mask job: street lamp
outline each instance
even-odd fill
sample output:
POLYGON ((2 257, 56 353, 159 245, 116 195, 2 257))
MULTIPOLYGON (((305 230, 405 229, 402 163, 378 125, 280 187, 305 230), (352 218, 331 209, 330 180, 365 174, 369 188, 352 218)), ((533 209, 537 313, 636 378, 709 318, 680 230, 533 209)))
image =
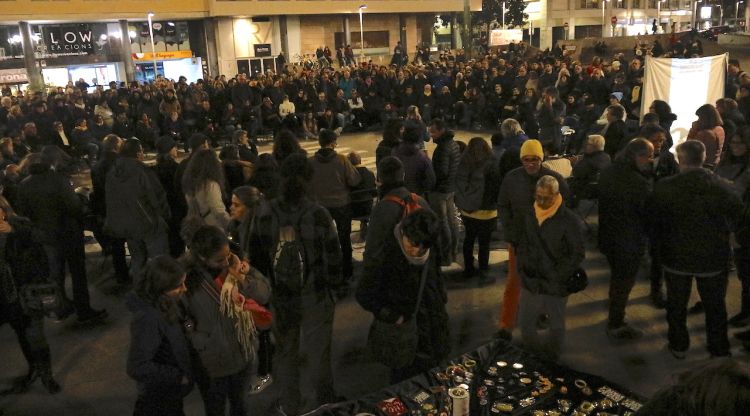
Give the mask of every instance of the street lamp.
POLYGON ((717 5, 720 9, 720 13, 719 26, 722 26, 723 24, 723 8, 721 4, 717 4, 717 5))
POLYGON ((148 20, 150 39, 151 44, 152 54, 154 69, 154 83, 157 79, 157 61, 154 42, 153 31, 152 19, 155 14, 149 11, 147 15, 148 20))
POLYGON ((502 26, 504 30, 507 29, 505 23, 506 6, 506 2, 504 0, 502 3, 502 26))
POLYGON ((602 38, 606 37, 607 28, 607 24, 606 20, 605 11, 607 0, 602 0, 602 38))
POLYGON ((363 10, 367 8, 368 7, 364 4, 359 6, 358 13, 359 11, 360 33, 361 42, 360 45, 360 61, 363 62, 365 61, 364 43, 363 28, 363 10))
POLYGON ((736 2, 735 15, 735 27, 739 26, 738 25, 737 23, 738 17, 739 5, 745 1, 741 0, 736 2))

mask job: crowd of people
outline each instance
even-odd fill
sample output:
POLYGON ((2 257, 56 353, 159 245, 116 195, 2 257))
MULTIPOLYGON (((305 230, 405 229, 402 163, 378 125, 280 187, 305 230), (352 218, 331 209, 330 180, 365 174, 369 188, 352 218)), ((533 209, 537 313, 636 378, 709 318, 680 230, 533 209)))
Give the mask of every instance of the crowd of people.
MULTIPOLYGON (((390 353, 391 381, 398 382, 438 364, 450 354, 447 296, 441 267, 463 260, 465 279, 495 280, 489 273, 490 241, 499 221, 510 255, 497 337, 510 339, 517 324, 524 344, 553 360, 564 350, 566 302, 585 256, 581 206, 595 199, 599 205, 599 247, 611 266, 607 336, 618 341, 636 340, 643 332, 625 321, 625 310, 639 265, 649 251, 653 306, 667 308, 669 351, 683 359, 689 346, 685 314, 694 277, 705 309, 709 353, 716 357, 729 355, 728 326, 750 326, 750 247, 747 218, 750 148, 750 78, 733 59, 729 65, 726 99, 700 107, 686 141, 672 154, 671 124, 676 118, 667 102, 655 100, 641 115, 642 54, 627 62, 621 55, 584 65, 559 51, 524 57, 515 48, 469 60, 462 54, 443 54, 434 61, 383 66, 367 63, 308 69, 198 81, 156 79, 155 83, 88 87, 81 81, 41 94, 31 92, 0 97, 1 209, 2 320, 13 325, 30 369, 12 388, 21 394, 39 377, 50 393, 58 393, 41 321, 48 314, 62 321, 74 313, 82 324, 104 320, 108 312, 90 305, 85 264, 84 229, 92 230, 105 255, 112 257, 115 281, 134 288, 125 301, 133 315, 127 372, 138 384, 136 415, 181 415, 183 397, 197 385, 208 415, 248 414, 245 395, 279 383, 280 405, 287 414, 299 414, 336 399, 330 358, 335 304, 355 286, 355 300, 373 316, 379 332, 414 327, 413 349, 368 338, 369 347, 390 353), (359 155, 336 153, 342 131, 384 130, 376 152, 377 172, 362 167, 359 155), (742 283, 742 311, 728 320, 725 300, 732 259, 742 283), (365 247, 362 269, 354 273, 351 221, 360 220, 365 247), (50 281, 54 307, 32 306, 26 289, 50 281), (456 141, 451 129, 481 127, 498 131, 490 140, 456 141), (90 166, 92 192, 75 190, 70 176, 90 166), (260 154, 252 139, 267 132, 274 135, 273 151, 260 154), (315 138, 321 149, 307 155, 299 141, 315 138), (66 264, 72 281, 72 301, 66 293, 66 264), (145 153, 156 151, 155 166, 145 164, 145 153), (431 156, 423 150, 425 140, 437 144, 431 156), (539 337, 539 326, 549 327, 547 340, 539 337)), ((737 336, 750 343, 750 330, 737 336)))

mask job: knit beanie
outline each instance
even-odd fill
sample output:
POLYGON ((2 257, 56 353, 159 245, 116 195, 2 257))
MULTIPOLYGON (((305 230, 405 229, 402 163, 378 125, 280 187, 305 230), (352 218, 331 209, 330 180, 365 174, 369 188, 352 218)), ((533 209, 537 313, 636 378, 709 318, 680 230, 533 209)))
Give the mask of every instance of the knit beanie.
POLYGON ((528 156, 535 156, 543 160, 544 156, 542 145, 538 140, 534 139, 529 139, 524 142, 521 147, 520 154, 521 159, 528 156))

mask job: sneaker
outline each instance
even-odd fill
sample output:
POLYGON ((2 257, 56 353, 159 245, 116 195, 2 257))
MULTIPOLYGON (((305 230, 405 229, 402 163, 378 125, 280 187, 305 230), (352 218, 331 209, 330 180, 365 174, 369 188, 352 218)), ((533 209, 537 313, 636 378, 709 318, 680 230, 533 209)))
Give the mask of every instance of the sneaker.
POLYGON ((673 357, 677 359, 682 360, 686 358, 686 351, 679 351, 672 349, 672 348, 668 343, 667 345, 667 349, 673 357))
POLYGON ((728 325, 735 327, 742 327, 750 325, 750 312, 741 312, 728 320, 728 325))
POLYGON ((702 302, 703 301, 697 301, 693 306, 688 309, 688 314, 699 314, 704 312, 704 306, 702 302))
POLYGON ((643 336, 643 331, 635 328, 627 324, 624 324, 616 328, 607 328, 606 333, 609 338, 613 340, 622 341, 627 341, 639 339, 643 336))
POLYGON ((90 308, 88 310, 78 313, 78 317, 77 319, 78 323, 89 323, 98 321, 102 320, 108 316, 108 312, 104 309, 98 310, 90 308))
POLYGON ((257 394, 261 392, 274 382, 271 374, 267 374, 269 375, 259 376, 256 382, 252 385, 249 394, 253 395, 257 394))
POLYGON ((511 331, 507 329, 501 328, 494 334, 494 338, 497 339, 507 341, 511 341, 512 339, 512 333, 511 331))

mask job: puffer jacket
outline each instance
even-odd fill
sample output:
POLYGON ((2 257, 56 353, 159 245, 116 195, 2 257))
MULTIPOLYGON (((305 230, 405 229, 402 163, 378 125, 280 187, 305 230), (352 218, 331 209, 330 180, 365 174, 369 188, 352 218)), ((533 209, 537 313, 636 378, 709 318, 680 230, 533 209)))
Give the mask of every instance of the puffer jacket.
POLYGON ((517 256, 519 263, 519 270, 524 288, 532 293, 563 297, 569 295, 566 286, 566 280, 579 267, 585 257, 585 252, 582 223, 579 217, 571 211, 563 206, 540 226, 534 214, 529 214, 524 217, 525 230, 518 245, 517 256), (543 239, 552 258, 546 252, 542 243, 543 239))
POLYGON ((440 193, 450 193, 455 191, 455 181, 460 155, 459 145, 453 140, 454 134, 452 131, 446 131, 443 135, 435 140, 437 146, 434 151, 432 159, 433 168, 435 172, 436 180, 434 191, 440 193))

